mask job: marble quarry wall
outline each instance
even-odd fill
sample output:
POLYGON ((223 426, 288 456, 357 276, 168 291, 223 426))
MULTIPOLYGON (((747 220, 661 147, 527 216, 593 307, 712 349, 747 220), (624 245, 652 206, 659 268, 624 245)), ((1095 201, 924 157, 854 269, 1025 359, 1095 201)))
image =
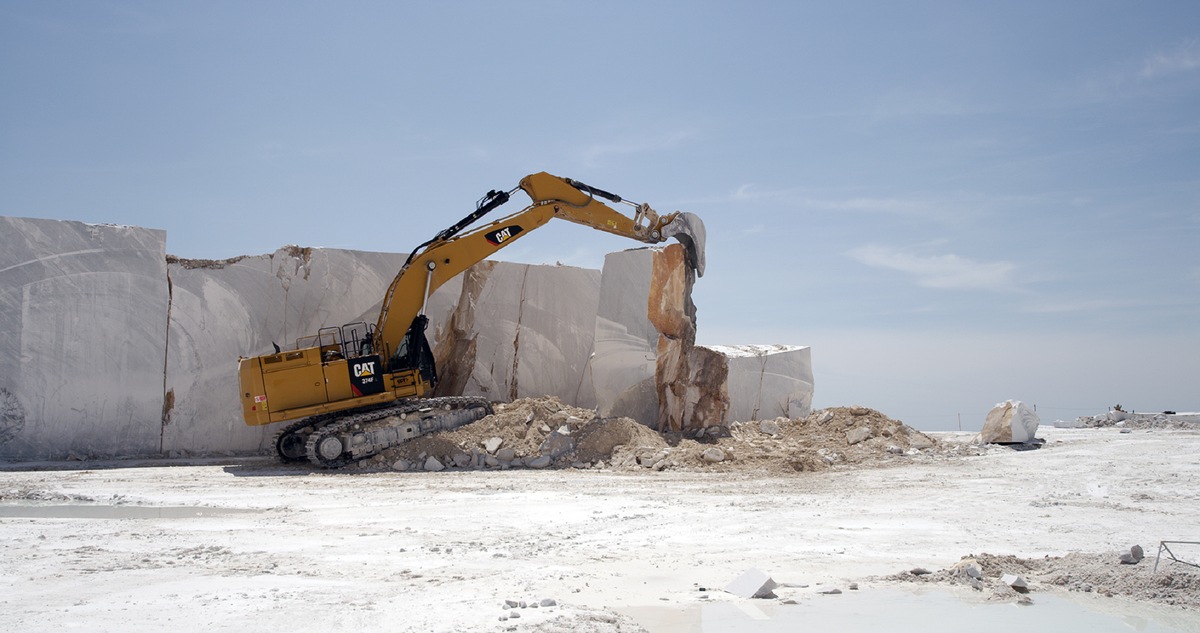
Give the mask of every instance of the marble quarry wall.
MULTIPOLYGON (((218 261, 181 260, 167 255, 163 230, 0 217, 0 459, 46 459, 253 452, 269 449, 277 426, 249 427, 242 422, 237 391, 236 359, 271 351, 273 342, 287 348, 324 326, 375 321, 381 297, 406 256, 335 249, 285 247, 271 254, 218 261)), ((661 429, 693 429, 746 419, 805 415, 811 402, 812 378, 807 347, 695 347, 695 309, 689 297, 693 280, 678 246, 610 254, 602 271, 484 261, 431 296, 428 311, 443 393, 484 396, 499 401, 547 394, 607 416, 628 416, 661 429)))

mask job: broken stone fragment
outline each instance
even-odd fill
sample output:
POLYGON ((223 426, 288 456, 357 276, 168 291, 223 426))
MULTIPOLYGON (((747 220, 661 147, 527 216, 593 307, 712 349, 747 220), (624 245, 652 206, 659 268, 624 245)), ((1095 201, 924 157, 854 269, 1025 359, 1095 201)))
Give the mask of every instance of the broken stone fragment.
POLYGON ((1001 578, 1002 583, 1009 586, 1020 593, 1024 593, 1028 591, 1028 585, 1025 579, 1019 575, 1011 574, 1004 574, 1001 578))
POLYGON ((510 462, 514 460, 516 456, 514 449, 510 447, 502 447, 495 453, 495 457, 502 462, 510 462))
POLYGON ((756 598, 761 599, 775 597, 773 590, 779 586, 771 577, 764 572, 752 567, 725 587, 725 591, 743 598, 756 598))
POLYGON ((574 451, 575 447, 574 439, 567 435, 556 432, 551 432, 542 443, 540 447, 541 454, 554 459, 574 451))
POLYGON ((551 464, 552 460, 549 455, 541 455, 541 456, 528 460, 527 466, 531 468, 541 469, 547 467, 551 464))
POLYGON ((704 450, 701 455, 702 459, 706 462, 711 463, 718 463, 723 461, 726 459, 726 455, 722 449, 715 447, 711 447, 704 450))
POLYGON ((848 445, 854 445, 871 438, 872 436, 872 429, 868 426, 863 426, 851 430, 846 433, 846 437, 848 445))
POLYGON ((484 447, 487 453, 494 454, 503 445, 503 439, 498 437, 492 437, 485 441, 484 447))
POLYGON ((442 471, 446 468, 438 459, 430 455, 425 461, 424 466, 424 470, 434 472, 442 471))
POLYGON ((1121 554, 1120 561, 1123 564, 1138 564, 1144 557, 1144 552, 1140 545, 1134 545, 1129 552, 1121 554))

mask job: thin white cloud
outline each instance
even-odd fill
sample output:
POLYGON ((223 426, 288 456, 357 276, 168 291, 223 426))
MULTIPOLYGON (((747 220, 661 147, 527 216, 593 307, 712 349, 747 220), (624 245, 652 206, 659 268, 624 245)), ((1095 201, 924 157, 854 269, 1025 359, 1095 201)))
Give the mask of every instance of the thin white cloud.
POLYGON ((1083 299, 1081 300, 1053 300, 1028 305, 1020 309, 1020 312, 1036 314, 1056 314, 1082 312, 1103 311, 1133 307, 1134 302, 1111 299, 1083 299))
POLYGON ((898 271, 912 276, 918 285, 931 288, 961 290, 1015 291, 1020 289, 1013 278, 1017 265, 1007 261, 981 262, 953 254, 935 255, 916 255, 892 247, 870 244, 850 250, 848 255, 869 266, 898 271))
POLYGON ((595 166, 605 159, 616 156, 627 156, 651 152, 657 152, 673 149, 684 144, 695 136, 693 132, 682 130, 654 136, 650 136, 611 141, 603 143, 594 144, 583 149, 581 159, 586 166, 595 166))
POLYGON ((1196 40, 1187 40, 1169 51, 1157 53, 1145 60, 1141 73, 1143 78, 1154 78, 1167 75, 1190 71, 1200 68, 1200 43, 1196 40))
POLYGON ((816 210, 887 214, 944 221, 953 221, 963 218, 962 206, 956 206, 953 210, 948 206, 922 200, 891 197, 852 196, 843 198, 814 196, 801 189, 787 189, 763 190, 752 184, 742 184, 730 196, 730 200, 734 202, 767 203, 816 210))

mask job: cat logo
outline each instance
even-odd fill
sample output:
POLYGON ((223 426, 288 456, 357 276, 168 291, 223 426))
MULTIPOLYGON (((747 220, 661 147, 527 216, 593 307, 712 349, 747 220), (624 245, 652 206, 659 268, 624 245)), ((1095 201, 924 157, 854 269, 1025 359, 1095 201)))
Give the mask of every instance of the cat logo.
POLYGON ((491 244, 495 246, 499 246, 523 232, 522 226, 512 225, 487 233, 484 238, 491 244))
POLYGON ((373 376, 375 372, 375 367, 374 369, 375 362, 356 363, 353 368, 354 375, 359 378, 369 377, 373 376))

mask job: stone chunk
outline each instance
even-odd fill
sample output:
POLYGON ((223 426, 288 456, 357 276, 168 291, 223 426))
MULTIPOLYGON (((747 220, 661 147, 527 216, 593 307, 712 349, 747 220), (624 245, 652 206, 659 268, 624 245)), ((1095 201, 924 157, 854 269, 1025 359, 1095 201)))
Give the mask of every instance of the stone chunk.
POLYGON ((985 443, 997 443, 1001 444, 1018 443, 1028 443, 1033 441, 1040 422, 1039 416, 1030 408, 1020 401, 1009 400, 998 404, 988 413, 980 435, 980 442, 985 443))
POLYGON ((772 598, 776 597, 773 590, 779 586, 771 577, 764 572, 755 568, 751 568, 725 587, 725 591, 743 598, 772 598))
POLYGON ((544 455, 554 459, 571 452, 575 450, 575 443, 573 438, 555 431, 546 436, 540 447, 540 452, 544 455))
POLYGON ((425 461, 424 466, 424 470, 434 472, 445 470, 445 466, 436 458, 430 455, 425 461))
POLYGON ((702 459, 706 462, 711 463, 718 463, 723 461, 726 459, 726 455, 722 449, 715 447, 711 447, 704 450, 701 455, 702 459))
POLYGON ((846 433, 846 440, 849 445, 854 445, 871 438, 872 436, 872 429, 868 426, 864 426, 852 429, 846 433))
POLYGON ((1004 574, 1001 578, 1002 583, 1009 586, 1020 593, 1024 593, 1028 591, 1028 586, 1026 580, 1021 576, 1013 574, 1004 574))
POLYGON ((1123 564, 1138 564, 1144 557, 1144 552, 1140 545, 1135 545, 1127 552, 1120 555, 1120 562, 1123 564))
POLYGON ((498 437, 492 437, 485 441, 484 446, 487 453, 494 454, 500 448, 503 443, 503 439, 498 437))

